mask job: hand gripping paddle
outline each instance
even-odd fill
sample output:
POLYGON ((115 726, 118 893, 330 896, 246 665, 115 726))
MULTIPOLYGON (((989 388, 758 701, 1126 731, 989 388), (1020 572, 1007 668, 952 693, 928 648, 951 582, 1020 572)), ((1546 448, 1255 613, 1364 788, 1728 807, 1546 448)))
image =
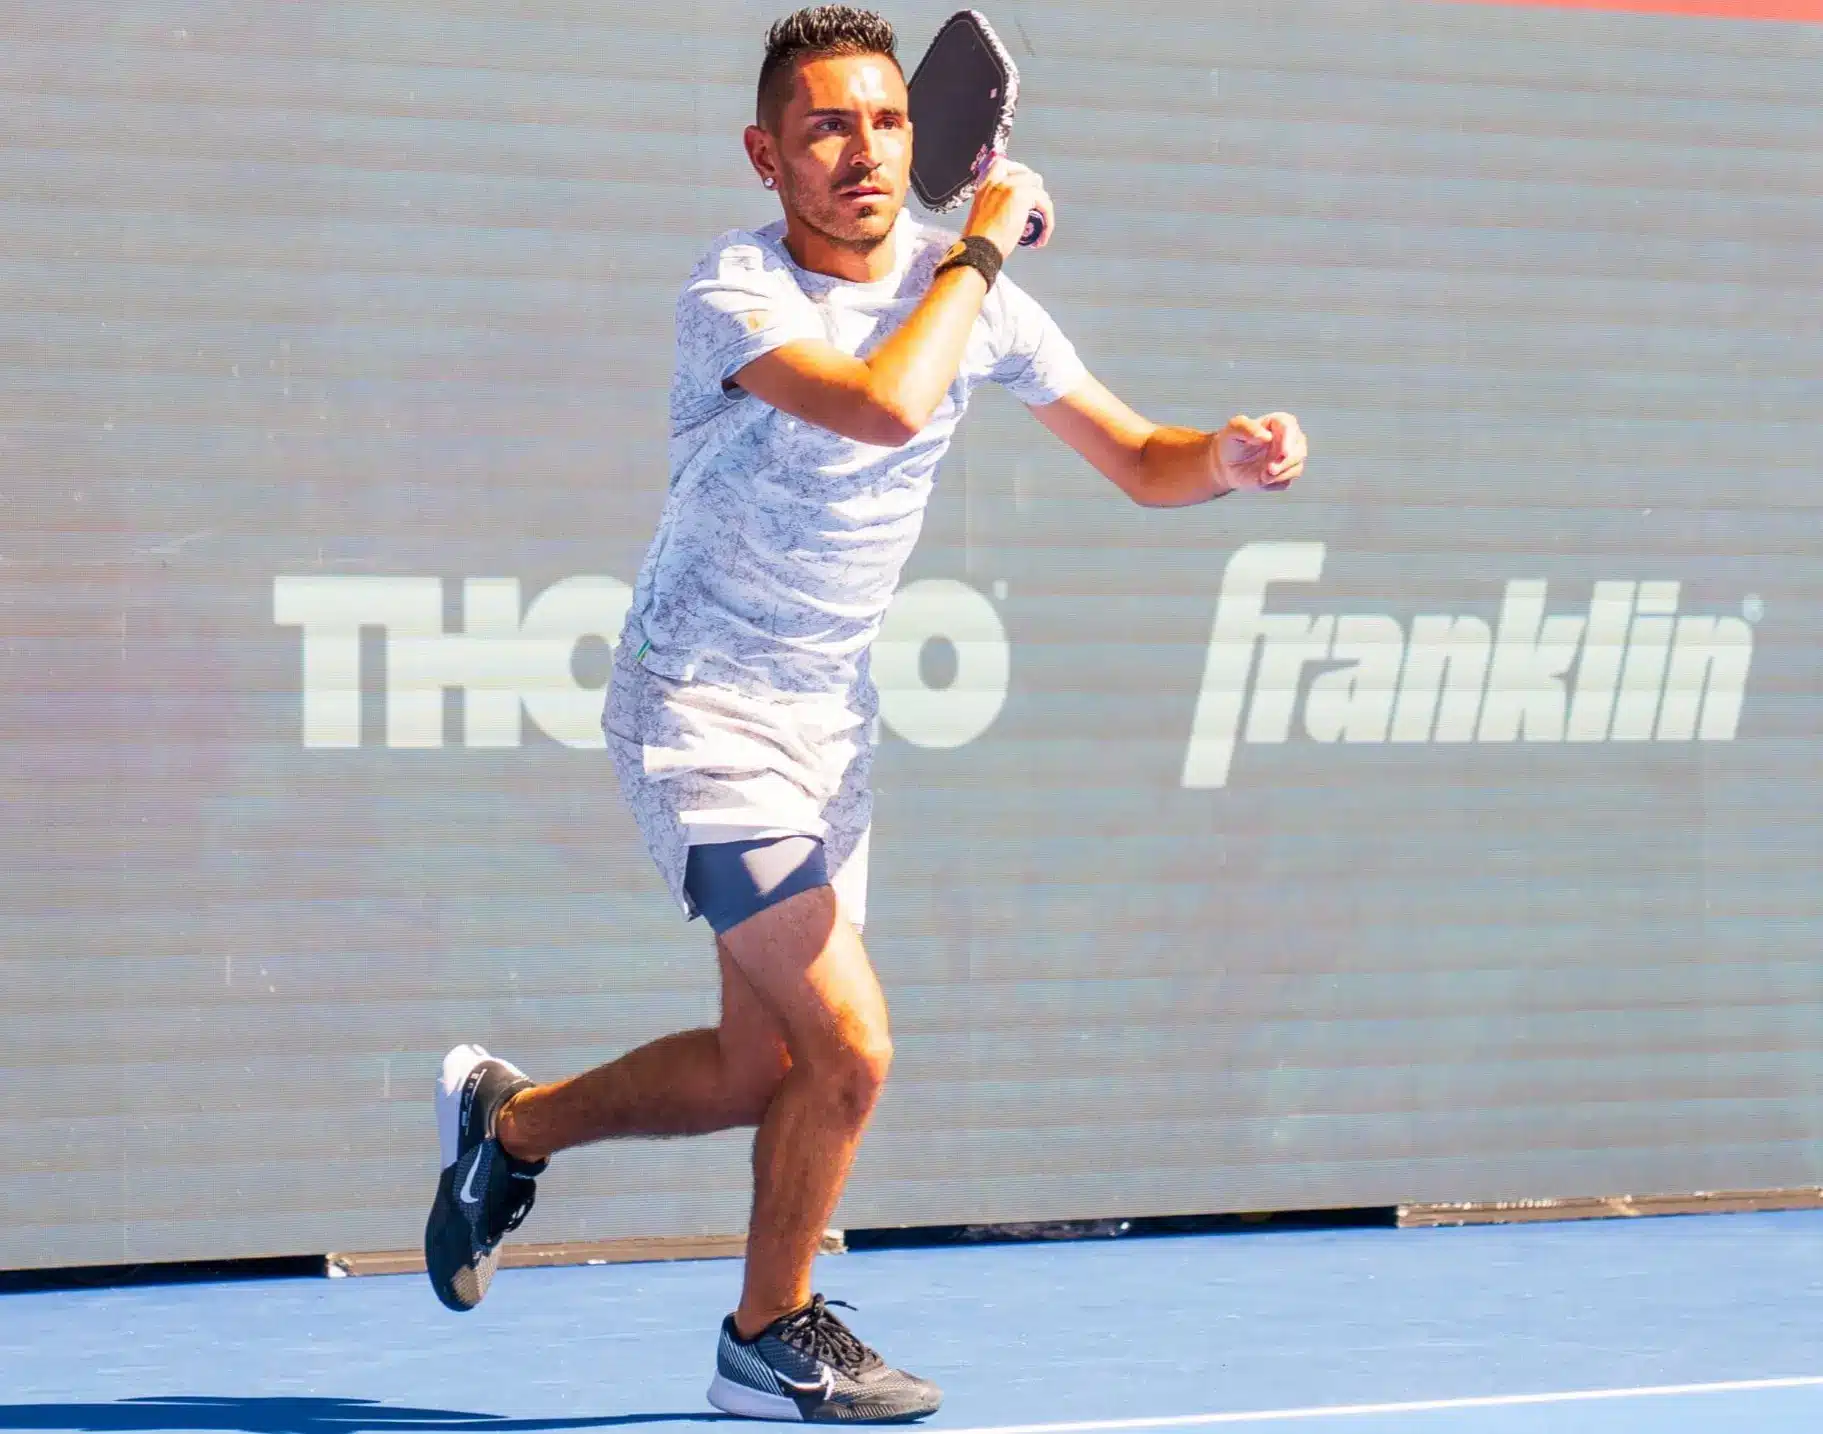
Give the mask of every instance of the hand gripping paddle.
MULTIPOLYGON (((983 15, 973 10, 958 11, 941 27, 908 83, 910 118, 914 130, 911 184, 921 202, 933 212, 948 212, 971 201, 977 185, 995 161, 1006 153, 1018 101, 1019 75, 1012 58, 983 15)), ((1043 215, 1033 210, 1019 243, 1026 246, 1037 243, 1046 230, 1043 215)))

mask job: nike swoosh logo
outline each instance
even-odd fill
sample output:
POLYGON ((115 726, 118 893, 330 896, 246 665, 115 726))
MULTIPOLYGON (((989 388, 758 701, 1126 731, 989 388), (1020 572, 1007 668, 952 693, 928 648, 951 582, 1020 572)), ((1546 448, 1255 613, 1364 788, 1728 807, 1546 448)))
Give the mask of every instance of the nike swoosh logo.
POLYGON ((478 1152, 459 1194, 460 1203, 471 1205, 478 1203, 480 1198, 474 1188, 476 1176, 484 1162, 485 1150, 478 1152))
POLYGON ((819 1394, 825 1398, 831 1397, 834 1387, 834 1371, 825 1366, 818 1380, 808 1383, 803 1383, 789 1378, 775 1369, 773 1373, 782 1387, 789 1391, 804 1395, 819 1394))

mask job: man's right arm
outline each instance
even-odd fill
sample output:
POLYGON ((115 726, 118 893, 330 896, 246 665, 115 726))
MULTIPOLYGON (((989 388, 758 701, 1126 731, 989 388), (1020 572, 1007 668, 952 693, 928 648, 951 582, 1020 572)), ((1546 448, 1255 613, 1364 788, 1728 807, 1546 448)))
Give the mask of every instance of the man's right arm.
MULTIPOLYGON (((959 266, 939 275, 922 301, 899 328, 864 361, 822 341, 805 339, 785 344, 739 369, 732 381, 770 406, 859 442, 898 448, 925 428, 960 369, 967 342, 988 290, 984 277, 975 269, 959 266)), ((963 234, 987 236, 1006 255, 1012 251, 1032 209, 1041 209, 1047 217, 1047 240, 1054 229, 1054 218, 1039 175, 1003 159, 980 185, 963 234)))

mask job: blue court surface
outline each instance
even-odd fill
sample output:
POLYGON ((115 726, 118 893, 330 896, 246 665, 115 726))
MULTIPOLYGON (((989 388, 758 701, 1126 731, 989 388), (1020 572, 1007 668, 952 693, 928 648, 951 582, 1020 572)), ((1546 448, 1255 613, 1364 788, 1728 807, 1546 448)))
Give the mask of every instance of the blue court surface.
MULTIPOLYGON (((823 1259, 819 1287, 860 1307, 848 1319, 891 1359, 941 1382, 948 1403, 929 1427, 1001 1431, 1309 1427, 1365 1434, 1823 1430, 1823 1215, 1791 1213, 1416 1231, 1316 1231, 884 1251, 823 1259)), ((502 1272, 481 1309, 461 1317, 439 1307, 421 1276, 255 1281, 0 1296, 0 1429, 345 1434, 367 1430, 520 1431, 727 1423, 703 1402, 718 1321, 733 1300, 739 1265, 715 1261, 502 1272)))

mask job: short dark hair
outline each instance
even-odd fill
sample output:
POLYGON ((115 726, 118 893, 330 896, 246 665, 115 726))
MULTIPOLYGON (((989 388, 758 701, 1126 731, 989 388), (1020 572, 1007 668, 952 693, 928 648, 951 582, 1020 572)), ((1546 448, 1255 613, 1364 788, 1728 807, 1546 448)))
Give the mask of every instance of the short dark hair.
POLYGON ((849 5, 827 4, 804 9, 774 23, 769 30, 757 88, 757 118, 762 128, 773 129, 788 97, 788 84, 795 62, 807 57, 879 54, 898 64, 895 33, 890 23, 878 14, 849 5))

